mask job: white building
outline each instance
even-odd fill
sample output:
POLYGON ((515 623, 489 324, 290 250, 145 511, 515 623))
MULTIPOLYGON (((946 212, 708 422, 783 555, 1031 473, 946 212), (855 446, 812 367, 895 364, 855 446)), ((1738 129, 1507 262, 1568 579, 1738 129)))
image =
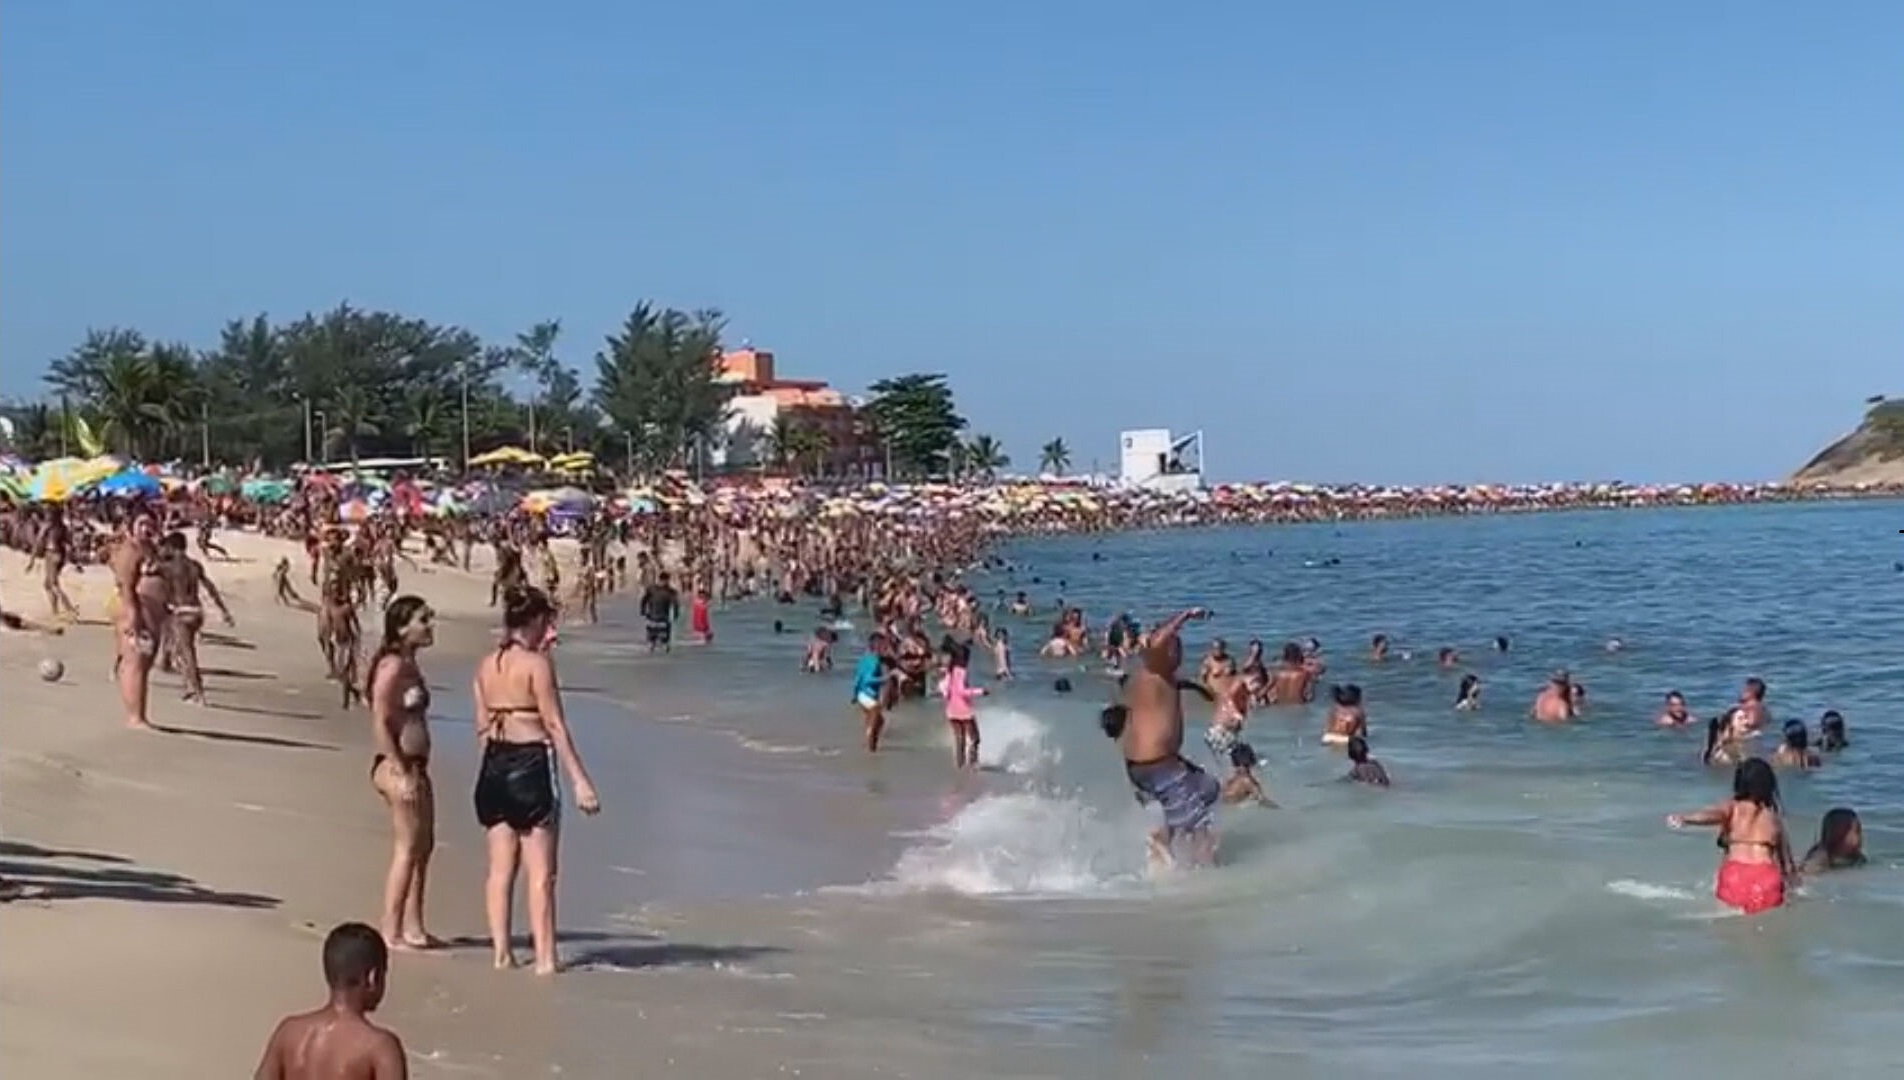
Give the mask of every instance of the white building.
POLYGON ((1120 466, 1118 479, 1120 486, 1174 492, 1198 490, 1203 486, 1203 434, 1199 431, 1175 437, 1169 429, 1142 429, 1122 432, 1120 440, 1120 466))

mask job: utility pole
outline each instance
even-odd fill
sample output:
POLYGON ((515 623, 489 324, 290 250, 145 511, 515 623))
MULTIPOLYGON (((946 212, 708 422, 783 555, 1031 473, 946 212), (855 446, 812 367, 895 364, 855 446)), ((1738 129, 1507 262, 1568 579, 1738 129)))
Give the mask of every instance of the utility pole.
POLYGON ((635 475, 634 452, 634 447, 631 429, 624 429, 627 464, 627 468, 630 484, 634 482, 635 475))
POLYGON ((210 462, 209 417, 208 403, 201 402, 201 466, 209 470, 210 462))
POLYGON ((316 418, 319 437, 318 449, 319 464, 328 465, 328 414, 323 410, 313 410, 316 418))
POLYGON ((302 398, 303 412, 304 434, 304 449, 303 460, 307 466, 312 462, 314 453, 313 440, 312 413, 312 404, 309 397, 302 398))
POLYGON ((459 362, 459 370, 461 386, 461 425, 462 467, 464 472, 468 471, 470 456, 469 399, 469 388, 467 374, 467 360, 459 362))
POLYGON ((61 410, 60 437, 60 451, 62 459, 69 455, 68 441, 71 422, 70 404, 66 396, 62 395, 60 401, 61 410))

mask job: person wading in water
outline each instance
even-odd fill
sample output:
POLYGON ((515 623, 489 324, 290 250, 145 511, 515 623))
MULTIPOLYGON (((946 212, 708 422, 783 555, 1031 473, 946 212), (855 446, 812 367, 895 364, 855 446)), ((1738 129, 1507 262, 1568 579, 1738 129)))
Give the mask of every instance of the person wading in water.
POLYGON ((1197 685, 1177 678, 1184 654, 1179 634, 1185 623, 1208 617, 1204 608, 1192 608, 1169 619, 1151 634, 1142 652, 1142 666, 1133 672, 1126 689, 1126 704, 1107 710, 1106 731, 1116 725, 1129 779, 1141 803, 1157 802, 1164 815, 1164 829, 1150 835, 1150 851, 1153 862, 1167 864, 1172 861, 1172 846, 1177 839, 1189 839, 1192 865, 1207 866, 1214 862, 1217 845, 1213 816, 1222 791, 1217 780, 1182 756, 1184 722, 1180 691, 1186 687, 1202 691, 1197 685))

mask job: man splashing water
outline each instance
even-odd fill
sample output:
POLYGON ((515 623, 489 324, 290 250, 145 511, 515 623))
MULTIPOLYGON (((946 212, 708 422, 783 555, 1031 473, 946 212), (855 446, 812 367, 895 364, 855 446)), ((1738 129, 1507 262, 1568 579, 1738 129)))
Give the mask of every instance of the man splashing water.
POLYGON ((1178 839, 1188 839, 1192 865, 1205 866, 1213 864, 1217 845, 1213 816, 1221 793, 1218 781, 1181 755, 1184 724, 1180 692, 1186 688, 1198 688, 1177 678, 1184 654, 1179 633, 1188 621, 1208 617, 1202 608, 1193 608, 1169 619, 1150 635, 1142 650, 1142 666, 1129 675, 1125 703, 1104 711, 1105 733, 1119 739, 1129 779, 1141 804, 1157 803, 1164 813, 1164 826, 1149 835, 1150 855, 1154 866, 1173 863, 1172 847, 1178 839))

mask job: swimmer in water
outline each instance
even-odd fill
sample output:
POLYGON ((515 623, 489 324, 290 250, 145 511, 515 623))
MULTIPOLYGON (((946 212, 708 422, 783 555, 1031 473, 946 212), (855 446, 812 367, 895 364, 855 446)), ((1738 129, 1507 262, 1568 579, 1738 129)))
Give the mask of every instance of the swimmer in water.
POLYGON ((1459 711, 1473 711, 1480 707, 1481 681, 1478 675, 1471 672, 1464 674, 1458 688, 1457 697, 1454 708, 1459 711))
POLYGON ((1352 766, 1344 780, 1386 788, 1392 785, 1389 776, 1380 762, 1370 757, 1366 739, 1360 736, 1350 737, 1346 747, 1347 754, 1352 766))
POLYGON ((1725 853, 1717 878, 1715 896, 1722 902, 1752 916, 1784 904, 1788 880, 1796 874, 1781 813, 1777 781, 1771 766, 1761 759, 1749 758, 1736 767, 1731 798, 1710 808, 1666 818, 1668 826, 1678 830, 1690 825, 1716 826, 1719 830, 1718 845, 1725 853))
POLYGON ((1563 670, 1555 673, 1536 697, 1531 710, 1532 718, 1543 723, 1564 723, 1576 718, 1572 679, 1568 672, 1563 670))
POLYGON ((1460 665, 1461 659, 1459 652, 1452 647, 1444 646, 1437 651, 1437 666, 1444 671, 1452 670, 1460 665))
POLYGON ((1370 663, 1382 663, 1387 660, 1390 646, 1390 642, 1387 634, 1377 633, 1371 639, 1369 657, 1370 663))
POLYGON ((832 648, 838 637, 837 633, 828 626, 818 627, 808 642, 802 669, 804 673, 820 673, 831 671, 833 667, 832 648))
POLYGON ((1807 770, 1822 766, 1822 760, 1818 754, 1809 748, 1810 734, 1803 721, 1795 719, 1786 722, 1783 727, 1781 745, 1772 753, 1771 762, 1774 766, 1795 768, 1807 770))
POLYGON ((1367 723, 1361 687, 1353 684, 1332 686, 1331 693, 1333 703, 1320 741, 1328 746, 1347 746, 1351 739, 1357 737, 1367 738, 1367 723))
POLYGON ((1657 725, 1663 727, 1682 727, 1695 722, 1683 695, 1680 691, 1672 690, 1665 695, 1663 711, 1656 720, 1657 725))
POLYGON ((1266 696, 1266 705, 1289 706, 1306 704, 1313 701, 1316 676, 1306 664, 1301 646, 1294 642, 1288 642, 1283 646, 1276 669, 1270 675, 1270 683, 1266 696))
POLYGON ((1845 720, 1837 710, 1828 710, 1821 717, 1819 733, 1819 744, 1821 750, 1828 753, 1840 751, 1849 746, 1845 720))
POLYGON ((1845 807, 1837 807, 1827 811, 1821 822, 1819 839, 1808 852, 1802 863, 1801 873, 1813 876, 1827 871, 1860 867, 1866 864, 1867 859, 1862 849, 1862 822, 1855 810, 1845 807))
POLYGON ((1708 722, 1706 738, 1701 758, 1703 764, 1710 766, 1736 765, 1744 756, 1741 742, 1735 735, 1730 712, 1712 717, 1708 722))
POLYGON ((1237 803, 1252 799, 1262 806, 1272 807, 1276 805, 1268 796, 1255 772, 1259 759, 1252 746, 1241 738, 1250 702, 1244 678, 1237 672, 1234 658, 1225 656, 1219 669, 1204 682, 1205 688, 1214 698, 1216 707, 1211 723, 1205 734, 1205 742, 1220 765, 1232 770, 1222 785, 1224 802, 1237 803))

